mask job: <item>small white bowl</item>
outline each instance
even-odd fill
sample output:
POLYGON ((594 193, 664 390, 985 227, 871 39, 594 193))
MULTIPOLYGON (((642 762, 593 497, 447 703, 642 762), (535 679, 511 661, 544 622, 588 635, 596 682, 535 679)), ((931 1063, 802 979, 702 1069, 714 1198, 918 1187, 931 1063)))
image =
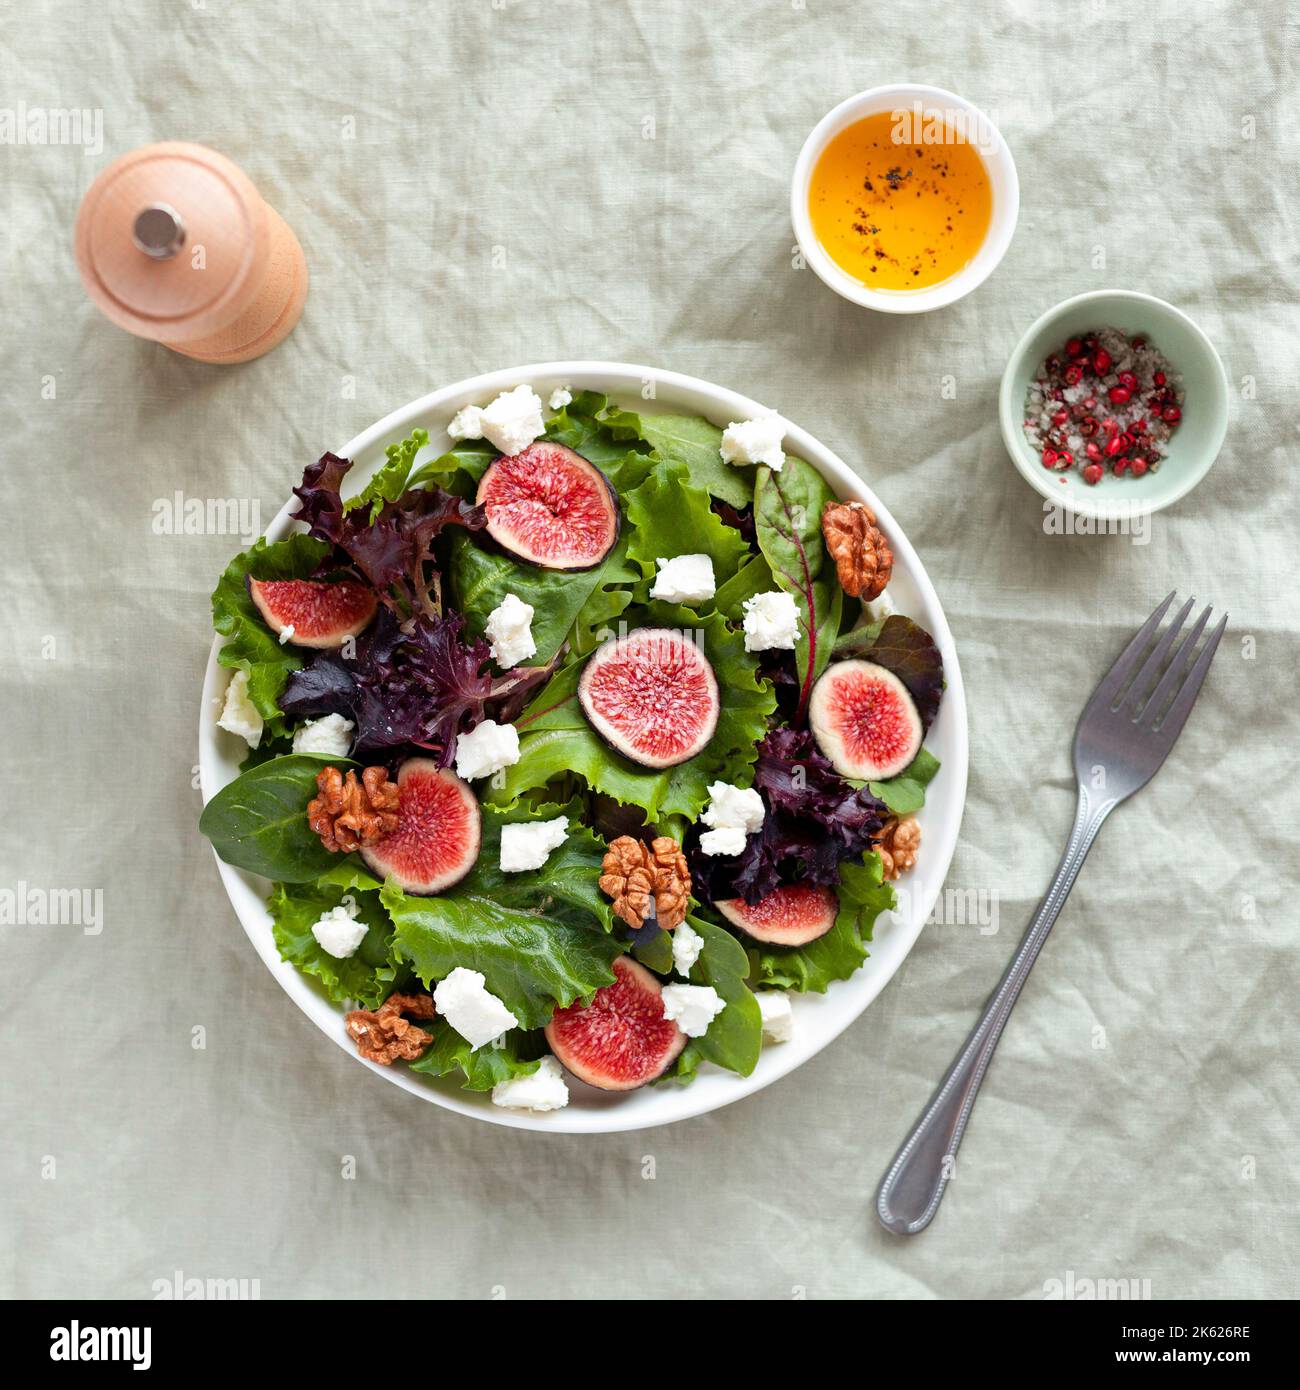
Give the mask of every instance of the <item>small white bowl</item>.
POLYGON ((924 313, 955 302, 979 286, 997 267, 1011 242, 1019 213, 1019 186, 1015 164, 1005 140, 989 118, 962 97, 939 88, 914 84, 895 84, 871 89, 844 100, 822 119, 807 138, 796 161, 791 188, 791 216, 796 239, 808 264, 825 284, 849 301, 881 312, 901 314, 924 313), (992 196, 990 227, 978 252, 962 270, 942 282, 921 290, 874 290, 843 269, 822 247, 813 229, 808 203, 810 180, 818 159, 833 137, 860 119, 883 112, 915 110, 918 103, 923 116, 937 115, 959 127, 981 155, 990 180, 992 196))

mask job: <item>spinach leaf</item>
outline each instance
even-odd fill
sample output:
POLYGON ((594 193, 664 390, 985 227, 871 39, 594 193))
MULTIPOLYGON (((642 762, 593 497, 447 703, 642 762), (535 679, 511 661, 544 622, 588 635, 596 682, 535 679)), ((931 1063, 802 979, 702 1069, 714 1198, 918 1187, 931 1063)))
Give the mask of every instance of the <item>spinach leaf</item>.
POLYGON ((911 814, 925 806, 925 788, 939 770, 940 762, 928 749, 922 747, 908 767, 894 777, 885 781, 868 783, 870 793, 885 802, 892 814, 901 816, 911 814))
POLYGON ((812 686, 827 664, 839 625, 843 594, 826 552, 820 527, 823 506, 834 497, 821 475, 803 460, 788 456, 779 473, 764 466, 759 467, 754 510, 758 543, 778 585, 794 597, 800 613, 800 633, 795 649, 801 689, 794 722, 802 724, 812 686))
POLYGON ((727 1006, 716 1016, 703 1036, 688 1043, 688 1050, 694 1048, 702 1058, 744 1076, 750 1075, 757 1063, 761 1048, 761 1018, 758 1003, 745 981, 749 973, 749 961, 741 944, 729 931, 706 920, 691 917, 689 923, 705 940, 700 956, 690 975, 691 983, 713 986, 727 1006))
POLYGON ((316 795, 316 776, 324 766, 355 767, 349 760, 292 753, 252 767, 222 789, 206 804, 198 825, 223 861, 282 883, 312 882, 338 864, 338 856, 330 853, 307 823, 306 804, 316 795))
POLYGON ((453 607, 464 615, 470 639, 481 636, 492 611, 512 592, 535 609, 531 629, 538 649, 527 665, 544 665, 553 658, 600 579, 601 569, 574 572, 548 571, 479 547, 464 530, 457 530, 451 537, 448 572, 453 607))

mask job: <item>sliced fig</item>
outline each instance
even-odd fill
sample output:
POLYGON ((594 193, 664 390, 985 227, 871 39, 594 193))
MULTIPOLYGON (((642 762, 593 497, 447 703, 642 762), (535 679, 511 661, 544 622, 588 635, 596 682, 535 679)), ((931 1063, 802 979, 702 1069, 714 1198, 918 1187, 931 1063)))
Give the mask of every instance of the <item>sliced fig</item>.
POLYGON ((885 780, 898 774, 910 764, 921 747, 923 727, 915 702, 902 681, 887 669, 866 660, 849 660, 829 665, 814 687, 809 704, 810 725, 818 746, 842 777, 859 780, 885 780))
POLYGON ((360 851, 368 866, 380 877, 392 878, 404 891, 419 895, 437 894, 461 880, 475 864, 481 841, 481 812, 471 788, 451 770, 441 768, 431 759, 413 758, 401 763, 397 777, 400 822, 396 830, 360 851))
POLYGON ((702 750, 716 730, 720 706, 718 685, 711 665, 701 648, 684 633, 664 628, 639 628, 620 640, 605 643, 591 655, 580 679, 577 695, 589 723, 615 750, 643 766, 659 769, 682 763, 702 750))
POLYGON ((554 1054, 571 1073, 589 1084, 604 1090, 623 1091, 638 1088, 664 1074, 681 1053, 688 1039, 675 1022, 664 1018, 660 983, 645 967, 623 955, 613 961, 616 983, 599 988, 590 1004, 557 1009, 544 1031, 554 1054))
POLYGON ((538 440, 517 454, 495 460, 485 471, 478 486, 476 501, 486 509, 488 532, 505 551, 529 563, 553 570, 584 570, 599 564, 614 546, 619 535, 620 516, 616 495, 607 477, 591 463, 563 445, 538 440))
POLYGON ((370 624, 379 603, 373 591, 364 585, 350 581, 330 582, 310 580, 258 580, 250 577, 248 582, 251 598, 269 627, 277 634, 290 632, 288 640, 299 646, 322 649, 339 648, 348 638, 357 636, 370 624))
POLYGON ((725 918, 756 940, 787 946, 802 946, 827 934, 834 925, 839 908, 838 896, 831 887, 804 882, 779 887, 751 906, 739 898, 715 902, 715 906, 725 918))

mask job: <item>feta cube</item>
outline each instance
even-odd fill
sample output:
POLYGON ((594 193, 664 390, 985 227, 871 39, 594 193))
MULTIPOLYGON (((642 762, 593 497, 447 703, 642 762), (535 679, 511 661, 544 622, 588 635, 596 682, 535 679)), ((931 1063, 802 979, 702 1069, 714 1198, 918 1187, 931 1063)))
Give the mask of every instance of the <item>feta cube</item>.
POLYGON ((743 624, 746 651, 756 651, 776 648, 789 649, 795 648, 799 632, 799 610, 793 596, 781 589, 755 594, 743 602, 744 615, 743 624))
POLYGON ((562 409, 572 402, 573 398, 572 391, 568 387, 562 386, 554 389, 550 395, 548 404, 551 409, 557 411, 562 409))
POLYGON ((474 405, 469 405, 460 409, 453 417, 447 428, 448 436, 454 440, 475 440, 483 438, 482 409, 474 405))
POLYGON ((691 970, 698 960, 704 944, 704 939, 684 920, 672 931, 672 952, 674 967, 681 976, 688 977, 691 970))
POLYGON ((696 1038, 704 1035, 713 1019, 725 1008, 725 1003, 712 986, 702 986, 673 984, 662 987, 663 1018, 675 1022, 688 1037, 696 1038))
POLYGON ((434 987, 433 996, 436 1010, 456 1032, 470 1042, 472 1050, 477 1050, 518 1025, 518 1019, 499 998, 487 991, 483 973, 464 967, 457 967, 434 987))
POLYGON ((502 872, 517 872, 542 868, 550 853, 564 843, 568 830, 568 817, 562 816, 547 821, 513 823, 502 827, 500 846, 500 868, 502 872))
POLYGON ((793 1012, 789 996, 781 990, 756 991, 755 996, 760 1009, 763 1037, 769 1041, 779 1043, 790 1041, 793 1031, 793 1012))
POLYGON ((490 643, 493 658, 502 669, 511 669, 535 654, 537 649, 531 630, 535 609, 512 593, 507 593, 501 604, 493 609, 488 618, 484 631, 490 643))
POLYGON ((708 856, 732 856, 741 854, 745 849, 746 833, 742 827, 725 827, 707 831, 702 834, 699 842, 701 851, 708 856))
POLYGON ((529 385, 520 385, 511 391, 502 393, 481 413, 480 422, 483 436, 505 455, 511 456, 520 452, 545 432, 541 400, 529 385))
POLYGON ((716 581, 711 557, 706 554, 687 554, 669 558, 659 558, 656 577, 649 597, 672 603, 697 603, 713 598, 716 593, 716 581))
POLYGON ((568 1104, 569 1094, 560 1063, 552 1055, 542 1058, 536 1071, 529 1075, 514 1078, 497 1083, 492 1089, 492 1104, 506 1108, 521 1109, 537 1112, 548 1112, 564 1108, 568 1104))
POLYGON ((765 805, 758 791, 753 788, 742 789, 732 784, 716 782, 707 787, 711 801, 701 816, 703 823, 715 829, 740 828, 748 834, 761 829, 765 818, 765 805))
POLYGON ((256 749, 259 745, 265 722, 248 695, 249 677, 247 671, 240 669, 235 671, 226 690, 222 711, 218 721, 220 727, 243 738, 250 748, 256 749))
POLYGON ((345 959, 353 956, 368 932, 367 924, 357 920, 358 907, 351 895, 346 895, 342 902, 322 915, 311 929, 314 938, 323 951, 335 958, 345 959))
POLYGON ((457 735, 455 762, 457 774, 466 782, 487 777, 519 761, 520 749, 517 729, 511 724, 502 725, 492 720, 484 720, 471 731, 457 735))
POLYGON ((354 723, 338 714, 330 714, 319 719, 308 721, 293 734, 293 753, 316 754, 329 757, 346 757, 351 748, 354 723))
POLYGON ((723 460, 734 465, 764 463, 775 471, 781 471, 785 458, 782 445, 789 423, 774 410, 768 409, 752 420, 733 422, 723 431, 720 453, 723 460))

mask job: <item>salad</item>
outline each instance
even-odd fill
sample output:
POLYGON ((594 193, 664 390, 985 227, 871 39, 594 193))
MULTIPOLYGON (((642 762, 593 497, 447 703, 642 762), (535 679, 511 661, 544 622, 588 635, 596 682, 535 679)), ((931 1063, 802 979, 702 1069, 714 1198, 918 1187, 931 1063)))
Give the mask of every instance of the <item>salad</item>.
POLYGON ((525 384, 450 420, 451 449, 438 455, 423 428, 387 448, 385 462, 359 492, 345 497, 351 462, 328 453, 306 468, 296 492, 299 532, 235 556, 211 596, 221 665, 231 671, 218 723, 248 746, 239 776, 210 799, 199 824, 222 860, 271 880, 269 908, 278 951, 345 1011, 344 1024, 361 1057, 490 1092, 494 1104, 543 1111, 569 1103, 569 1077, 608 1091, 691 1081, 704 1062, 748 1076, 764 1047, 792 1037, 791 994, 824 990, 862 967, 877 915, 895 905, 894 881, 914 865, 921 837, 915 816, 940 765, 922 743, 943 698, 943 665, 934 639, 890 602, 891 548, 868 506, 838 500, 814 467, 784 451, 786 422, 772 410, 721 429, 703 418, 632 412, 594 392, 553 391, 548 406, 525 384))

